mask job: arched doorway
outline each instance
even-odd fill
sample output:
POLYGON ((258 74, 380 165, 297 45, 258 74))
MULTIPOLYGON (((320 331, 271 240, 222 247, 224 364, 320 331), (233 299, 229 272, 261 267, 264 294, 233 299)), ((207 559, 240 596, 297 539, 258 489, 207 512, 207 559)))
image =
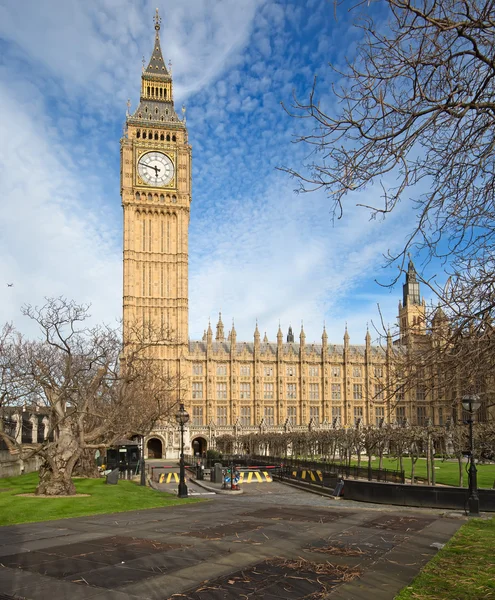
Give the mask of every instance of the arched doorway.
POLYGON ((207 446, 207 442, 205 438, 201 437, 197 437, 192 441, 192 445, 193 455, 202 457, 206 455, 207 446))
POLYGON ((154 438, 150 438, 147 443, 148 459, 161 459, 163 454, 163 446, 161 440, 154 438))

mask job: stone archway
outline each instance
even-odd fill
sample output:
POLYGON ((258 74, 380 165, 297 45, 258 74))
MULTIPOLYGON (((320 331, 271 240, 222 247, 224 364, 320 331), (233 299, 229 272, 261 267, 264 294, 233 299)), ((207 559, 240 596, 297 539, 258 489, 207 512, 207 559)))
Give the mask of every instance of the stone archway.
POLYGON ((191 444, 193 455, 196 456, 199 454, 200 458, 206 455, 207 446, 207 442, 205 438, 203 437, 197 437, 192 440, 191 444))
POLYGON ((147 443, 147 451, 148 459, 161 459, 163 456, 163 444, 161 440, 157 438, 150 438, 147 443))

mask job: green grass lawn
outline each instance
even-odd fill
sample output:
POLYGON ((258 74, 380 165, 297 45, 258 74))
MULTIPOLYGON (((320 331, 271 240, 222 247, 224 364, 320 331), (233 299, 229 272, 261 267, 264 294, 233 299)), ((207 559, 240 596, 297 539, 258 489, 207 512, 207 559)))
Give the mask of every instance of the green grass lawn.
POLYGON ((73 517, 169 506, 200 501, 196 498, 184 499, 179 499, 174 495, 158 492, 148 487, 142 487, 133 481, 120 480, 117 485, 107 485, 104 478, 100 479, 74 479, 77 493, 91 494, 87 497, 41 498, 20 497, 16 494, 30 493, 34 492, 38 482, 38 473, 31 473, 25 475, 0 479, 0 525, 5 525, 52 520, 73 517))
POLYGON ((495 563, 493 559, 493 554, 495 546, 495 518, 488 520, 474 519, 465 524, 425 567, 415 579, 412 584, 401 591, 395 600, 475 600, 495 598, 495 563))
MULTIPOLYGON (((444 462, 440 459, 435 459, 435 465, 436 483, 455 486, 459 486, 459 474, 457 461, 446 461, 444 462)), ((495 464, 477 464, 478 474, 478 487, 492 488, 495 481, 495 464)), ((426 459, 419 458, 416 463, 415 470, 415 477, 426 481, 426 459)), ((399 461, 396 459, 383 458, 383 468, 394 470, 399 470, 399 461)), ((406 479, 410 477, 411 471, 411 458, 405 457, 403 462, 406 479)), ((464 487, 467 487, 467 483, 468 479, 466 471, 464 471, 464 487)), ((361 462, 361 466, 366 467, 368 463, 366 456, 361 462)), ((372 461, 373 468, 378 468, 378 459, 372 461)), ((357 460, 352 462, 357 465, 357 460)), ((463 468, 466 467, 464 462, 463 468)))

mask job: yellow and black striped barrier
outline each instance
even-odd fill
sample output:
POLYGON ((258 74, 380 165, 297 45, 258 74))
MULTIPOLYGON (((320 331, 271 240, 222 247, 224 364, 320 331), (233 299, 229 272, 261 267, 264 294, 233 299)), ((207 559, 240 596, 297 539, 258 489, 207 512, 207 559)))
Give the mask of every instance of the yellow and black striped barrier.
POLYGON ((321 470, 294 470, 291 475, 295 478, 307 481, 319 482, 323 482, 323 476, 321 470))
POLYGON ((273 482, 272 478, 267 471, 241 471, 240 473, 239 484, 244 483, 254 483, 273 482))
POLYGON ((171 483, 172 479, 175 483, 179 483, 179 474, 177 473, 170 472, 168 473, 164 473, 160 474, 159 481, 160 484, 166 483, 167 484, 171 483))

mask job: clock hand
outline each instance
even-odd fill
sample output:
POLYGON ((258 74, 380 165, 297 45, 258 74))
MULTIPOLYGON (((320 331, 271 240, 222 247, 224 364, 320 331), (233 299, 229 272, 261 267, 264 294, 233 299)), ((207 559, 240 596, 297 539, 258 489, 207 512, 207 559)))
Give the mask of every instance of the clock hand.
POLYGON ((145 163, 140 162, 139 164, 148 168, 154 169, 155 171, 155 176, 158 177, 158 172, 160 172, 160 170, 162 170, 155 166, 145 164, 145 163))

